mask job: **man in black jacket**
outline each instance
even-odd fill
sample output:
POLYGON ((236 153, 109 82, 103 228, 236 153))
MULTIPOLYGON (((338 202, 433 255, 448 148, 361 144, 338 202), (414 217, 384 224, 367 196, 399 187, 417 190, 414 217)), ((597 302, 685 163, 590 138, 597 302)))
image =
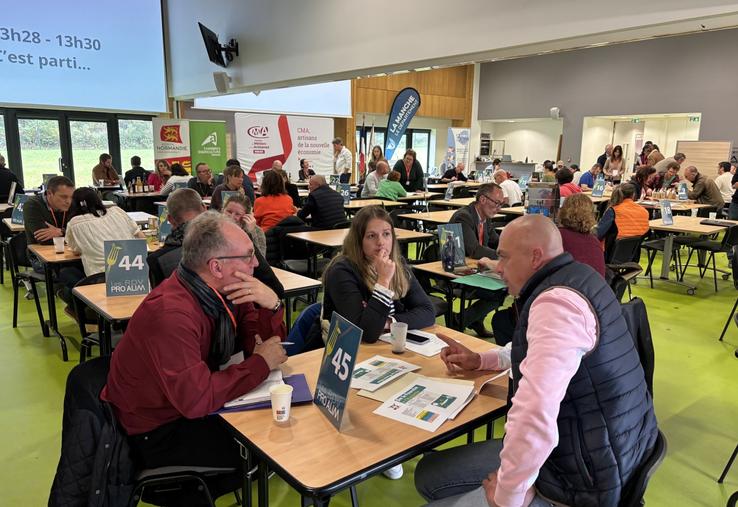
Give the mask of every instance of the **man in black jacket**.
POLYGON ((131 165, 131 169, 126 172, 124 176, 124 182, 126 187, 133 184, 135 185, 137 179, 141 178, 140 179, 143 184, 147 184, 148 177, 150 172, 141 167, 141 158, 138 156, 132 156, 130 160, 131 165))
MULTIPOLYGON (((165 240, 164 246, 148 255, 147 259, 150 269, 150 278, 154 286, 170 276, 179 263, 181 256, 181 249, 187 224, 206 210, 198 193, 192 189, 180 189, 169 195, 167 202, 168 220, 172 225, 172 231, 165 240)), ((259 263, 255 269, 253 276, 273 291, 280 300, 284 297, 284 289, 281 283, 262 254, 256 249, 255 254, 259 263)))
POLYGON ((306 202, 303 208, 299 211, 297 216, 304 221, 309 217, 311 218, 311 225, 316 228, 325 229, 329 229, 339 222, 346 220, 343 198, 340 194, 328 186, 324 177, 319 175, 311 176, 308 184, 309 194, 306 202))
MULTIPOLYGON (((465 255, 473 259, 477 259, 480 269, 491 269, 495 266, 493 260, 497 258, 496 249, 499 239, 491 220, 498 212, 504 201, 504 194, 500 186, 494 183, 487 183, 480 186, 477 193, 475 202, 455 212, 450 222, 461 224, 465 255)), ((502 304, 505 297, 505 291, 492 291, 477 289, 472 297, 478 299, 465 312, 465 318, 461 326, 471 328, 481 337, 490 337, 493 335, 484 327, 484 319, 488 313, 502 304)))
POLYGON ((0 202, 3 203, 8 202, 10 189, 14 181, 16 184, 15 193, 18 194, 25 192, 16 175, 6 167, 6 162, 4 156, 0 154, 0 202))

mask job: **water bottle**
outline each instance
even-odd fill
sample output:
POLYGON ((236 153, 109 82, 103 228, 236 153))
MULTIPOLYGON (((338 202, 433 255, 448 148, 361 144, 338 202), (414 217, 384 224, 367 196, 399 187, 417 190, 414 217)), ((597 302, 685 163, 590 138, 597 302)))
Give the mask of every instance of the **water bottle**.
POLYGON ((441 256, 443 269, 447 272, 453 272, 455 265, 456 251, 456 247, 454 235, 452 232, 446 232, 446 240, 443 246, 441 256))

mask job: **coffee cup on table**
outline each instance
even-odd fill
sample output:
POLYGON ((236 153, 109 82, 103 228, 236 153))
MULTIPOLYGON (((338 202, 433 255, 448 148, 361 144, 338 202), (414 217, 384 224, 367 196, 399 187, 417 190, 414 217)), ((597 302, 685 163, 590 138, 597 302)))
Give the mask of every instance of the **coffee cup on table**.
POLYGON ((292 397, 293 387, 287 384, 279 384, 270 388, 270 394, 272 410, 274 421, 278 424, 288 424, 290 417, 291 401, 292 397))
POLYGON ((717 213, 715 212, 710 212, 709 215, 709 219, 711 220, 715 220, 717 217, 717 213))
POLYGON ((63 237, 53 237, 53 242, 55 253, 60 254, 64 253, 65 249, 65 238, 63 237))
POLYGON ((405 349, 406 339, 408 327, 407 323, 401 322, 393 322, 390 326, 392 352, 396 354, 402 354, 405 349))

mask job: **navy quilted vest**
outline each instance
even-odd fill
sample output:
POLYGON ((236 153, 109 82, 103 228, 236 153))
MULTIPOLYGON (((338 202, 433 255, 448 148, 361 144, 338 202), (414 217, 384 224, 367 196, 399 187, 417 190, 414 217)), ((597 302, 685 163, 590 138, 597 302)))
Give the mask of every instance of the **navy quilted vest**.
POLYGON ((551 288, 564 287, 577 291, 590 302, 598 322, 598 340, 593 350, 583 358, 579 368, 571 380, 561 404, 557 421, 559 442, 541 469, 536 484, 537 491, 548 499, 575 507, 596 506, 605 507, 618 505, 623 488, 642 462, 649 456, 657 435, 657 424, 651 399, 637 351, 622 314, 620 304, 603 278, 588 266, 574 261, 570 254, 564 252, 533 275, 523 288, 518 303, 520 313, 512 344, 513 395, 522 377, 519 366, 527 353, 526 335, 530 306, 539 294, 551 288))

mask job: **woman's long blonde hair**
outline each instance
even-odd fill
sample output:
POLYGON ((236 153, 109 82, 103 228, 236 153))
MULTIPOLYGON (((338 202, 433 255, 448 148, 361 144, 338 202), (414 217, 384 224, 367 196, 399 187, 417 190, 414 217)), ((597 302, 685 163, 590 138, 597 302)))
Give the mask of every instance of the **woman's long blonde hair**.
POLYGON ((363 250, 363 240, 369 222, 374 219, 379 219, 391 225, 392 235, 392 249, 389 255, 391 260, 396 264, 395 272, 389 289, 393 291, 397 300, 406 295, 410 284, 408 272, 402 257, 391 218, 385 209, 379 206, 369 206, 362 209, 355 215, 343 244, 341 253, 333 259, 323 275, 323 283, 327 284, 327 275, 334 264, 343 259, 349 260, 370 291, 373 289, 378 277, 365 257, 363 250))

